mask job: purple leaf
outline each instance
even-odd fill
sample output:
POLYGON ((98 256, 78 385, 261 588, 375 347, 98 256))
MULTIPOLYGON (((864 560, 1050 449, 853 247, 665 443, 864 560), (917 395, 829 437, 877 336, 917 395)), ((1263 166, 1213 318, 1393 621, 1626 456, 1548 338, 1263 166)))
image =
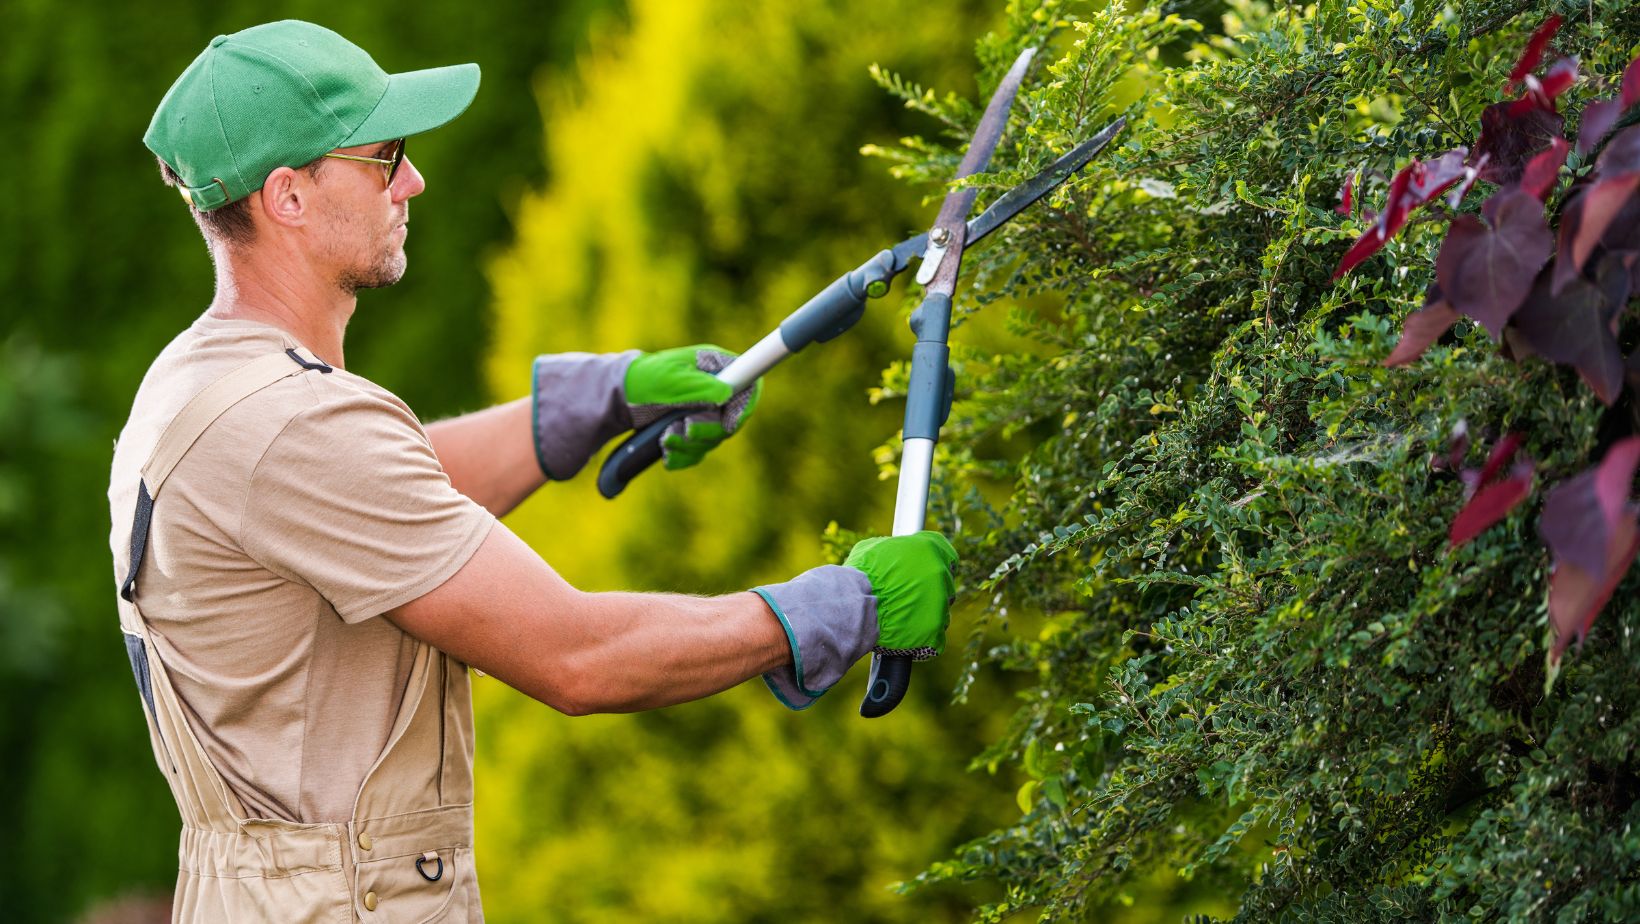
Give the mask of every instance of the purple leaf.
POLYGON ((1447 203, 1450 208, 1457 209, 1484 169, 1488 160, 1487 155, 1481 155, 1475 164, 1465 166, 1465 171, 1461 180, 1451 188, 1447 198, 1447 203))
POLYGON ((1570 227, 1570 253, 1563 249, 1560 256, 1564 259, 1570 258, 1571 266, 1578 271, 1582 270, 1614 219, 1633 195, 1640 182, 1640 171, 1599 179, 1585 189, 1579 197, 1579 208, 1574 222, 1562 222, 1570 227))
POLYGON ((1423 205, 1437 197, 1450 186, 1465 177, 1465 161, 1468 155, 1467 148, 1460 147, 1448 151, 1433 161, 1421 162, 1415 159, 1406 169, 1410 176, 1404 199, 1406 212, 1423 205))
POLYGON ((1402 336, 1392 352, 1382 363, 1387 367, 1395 367, 1409 364, 1418 358, 1456 323, 1461 315, 1446 301, 1442 299, 1427 304, 1407 317, 1404 322, 1402 336))
POLYGON ((1558 293, 1579 274, 1579 268, 1572 258, 1573 241, 1577 235, 1585 205, 1584 196, 1588 188, 1587 183, 1574 183, 1562 205, 1555 249, 1556 257, 1550 265, 1552 280, 1552 292, 1558 293))
POLYGON ((1347 216, 1352 213, 1353 199, 1353 191, 1357 181, 1357 173, 1352 171, 1346 179, 1340 191, 1340 204, 1335 208, 1335 212, 1341 215, 1347 216))
POLYGON ((1480 489, 1460 511, 1449 529, 1449 542, 1452 547, 1462 546, 1499 521, 1529 496, 1532 487, 1533 469, 1529 463, 1520 467, 1509 477, 1480 489))
POLYGON ((1342 259, 1331 278, 1335 281, 1383 247, 1389 236, 1385 234, 1381 225, 1376 224, 1364 233, 1351 247, 1342 259))
POLYGON ((1594 492, 1597 498, 1600 511, 1608 526, 1614 527, 1622 520, 1634 518, 1635 510, 1630 500, 1636 468, 1640 465, 1640 437, 1631 436, 1613 444, 1594 473, 1594 492))
POLYGON ((1499 479, 1499 475, 1515 454, 1523 441, 1522 434, 1512 433, 1507 435, 1494 446, 1482 470, 1464 469, 1461 475, 1466 485, 1467 502, 1454 520, 1449 531, 1449 542, 1454 547, 1464 544, 1499 521, 1530 494, 1535 467, 1530 458, 1525 457, 1511 468, 1507 476, 1499 479))
POLYGON ((1521 189, 1511 188, 1497 193, 1482 206, 1490 227, 1472 215, 1462 215, 1453 220, 1436 262, 1437 281, 1452 307, 1482 323, 1495 339, 1500 338, 1504 326, 1526 298, 1535 277, 1552 252, 1553 240, 1544 219, 1542 202, 1521 189))
POLYGON ((1350 248, 1343 257, 1331 278, 1335 281, 1383 247, 1388 241, 1406 222, 1407 209, 1396 207, 1405 197, 1410 178, 1410 166, 1395 174, 1391 181, 1386 207, 1377 217, 1374 222, 1350 248))
POLYGON ((1554 110, 1555 100, 1575 83, 1578 71, 1578 61, 1574 56, 1558 59, 1541 78, 1529 75, 1525 80, 1530 97, 1535 104, 1544 108, 1554 110))
POLYGON ((1640 102, 1640 57, 1636 57, 1626 68, 1622 77, 1620 96, 1622 107, 1626 109, 1640 102))
POLYGON ((1592 574, 1602 573, 1606 559, 1610 528, 1594 489, 1596 471, 1591 469, 1551 487, 1546 498, 1539 528, 1540 535, 1551 551, 1557 564, 1570 563, 1592 574))
POLYGON ((1636 529, 1635 508, 1630 499, 1635 471, 1640 462, 1640 437, 1631 436, 1612 445, 1599 465, 1557 485, 1547 496, 1539 529, 1555 560, 1550 592, 1550 618, 1557 639, 1551 657, 1557 659, 1574 638, 1581 640, 1640 549, 1640 530, 1636 529))
MULTIPOLYGON (((1615 215, 1611 218, 1599 240, 1598 247, 1610 253, 1615 252, 1623 255, 1640 252, 1640 195, 1631 195, 1615 215)), ((1597 255, 1591 255, 1590 260, 1597 259, 1597 255)))
POLYGON ((1557 14, 1549 17, 1531 36, 1516 63, 1510 72, 1506 89, 1511 91, 1537 68, 1550 41, 1556 33, 1562 22, 1562 17, 1557 14))
MULTIPOLYGON (((1478 485, 1487 485, 1500 475, 1504 466, 1508 464, 1525 440, 1523 434, 1511 432, 1503 437, 1494 447, 1480 473, 1478 485)), ((1526 463, 1530 468, 1530 459, 1526 463)))
POLYGON ((1590 101, 1582 110, 1577 147, 1578 152, 1585 155, 1594 149, 1610 130, 1625 107, 1618 99, 1590 101))
POLYGON ((1460 419, 1454 427, 1449 437, 1448 455, 1446 461, 1449 468, 1454 471, 1460 471, 1470 444, 1469 432, 1466 420, 1460 419))
POLYGON ((1612 176, 1629 173, 1640 172, 1640 126, 1631 126, 1624 129, 1613 137, 1596 161, 1596 171, 1598 176, 1612 176))
POLYGON ((1509 321, 1513 330, 1533 353, 1554 362, 1572 365, 1605 405, 1613 404, 1623 383, 1622 356, 1612 329, 1613 319, 1628 297, 1628 277, 1618 260, 1602 260, 1596 279, 1592 282, 1578 275, 1558 295, 1552 291, 1551 272, 1540 274, 1520 308, 1509 321))
MULTIPOLYGON (((1640 254, 1640 195, 1629 195, 1618 208, 1614 215, 1606 216, 1612 204, 1609 199, 1596 203, 1596 222, 1605 221, 1605 228, 1596 241, 1587 237, 1578 241, 1583 228, 1585 211, 1590 206, 1587 197, 1592 184, 1575 185, 1562 210, 1557 242, 1558 257, 1554 265, 1554 291, 1560 292, 1567 283, 1598 258, 1600 252, 1616 253, 1633 269, 1632 254, 1640 254), (1579 243, 1586 253, 1581 264, 1575 260, 1579 243)), ((1621 194, 1621 183, 1602 192, 1603 196, 1621 194)))
POLYGON ((1390 184, 1385 206, 1373 226, 1359 238, 1346 253, 1332 277, 1334 281, 1379 250, 1404 226, 1411 211, 1435 198, 1466 175, 1465 161, 1468 149, 1456 148, 1426 163, 1415 159, 1393 177, 1390 184))
POLYGON ((1551 571, 1549 601, 1550 622, 1556 635, 1550 658, 1556 663, 1574 640, 1581 644, 1595 620, 1628 570, 1640 548, 1640 532, 1631 520, 1620 525, 1613 538, 1602 572, 1590 572, 1569 563, 1556 563, 1551 571))
POLYGON ((1479 174, 1481 179, 1501 185, 1507 185, 1518 180, 1527 161, 1550 145, 1553 139, 1562 136, 1564 120, 1557 112, 1534 105, 1528 105, 1518 112, 1514 102, 1499 102, 1486 107, 1482 114, 1482 130, 1473 152, 1477 158, 1483 156, 1487 159, 1479 174))
POLYGON ((1528 162, 1523 170, 1520 186, 1540 202, 1546 202, 1549 194, 1552 190, 1569 151, 1569 146, 1564 139, 1557 137, 1552 140, 1549 148, 1535 156, 1528 162))

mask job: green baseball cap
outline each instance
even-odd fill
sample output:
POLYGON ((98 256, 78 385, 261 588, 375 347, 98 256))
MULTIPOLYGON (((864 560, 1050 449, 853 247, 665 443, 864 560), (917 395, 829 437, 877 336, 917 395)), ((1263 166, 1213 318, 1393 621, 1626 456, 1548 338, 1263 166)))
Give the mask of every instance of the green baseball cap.
POLYGON ((203 212, 256 192, 275 168, 303 166, 335 148, 382 142, 424 132, 449 122, 469 107, 480 82, 479 67, 471 63, 388 75, 365 51, 329 29, 306 22, 286 19, 214 38, 171 87, 159 105, 143 138, 145 145, 182 177, 182 196, 203 212))

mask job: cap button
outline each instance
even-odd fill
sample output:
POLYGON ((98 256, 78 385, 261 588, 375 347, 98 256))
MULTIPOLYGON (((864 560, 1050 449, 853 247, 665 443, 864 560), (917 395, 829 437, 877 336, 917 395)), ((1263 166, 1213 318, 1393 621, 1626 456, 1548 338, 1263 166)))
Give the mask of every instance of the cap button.
POLYGON ((225 43, 230 38, 226 35, 218 35, 210 41, 210 47, 218 47, 225 43))

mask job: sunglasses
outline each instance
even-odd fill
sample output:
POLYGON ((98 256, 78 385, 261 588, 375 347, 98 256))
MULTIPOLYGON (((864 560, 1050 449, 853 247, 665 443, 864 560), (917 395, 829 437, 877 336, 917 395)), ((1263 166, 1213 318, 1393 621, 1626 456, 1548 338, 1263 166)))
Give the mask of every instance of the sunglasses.
POLYGON ((386 183, 389 187, 404 160, 406 143, 404 138, 396 141, 391 158, 370 157, 337 153, 333 152, 322 155, 324 157, 351 161, 377 164, 383 167, 386 183))

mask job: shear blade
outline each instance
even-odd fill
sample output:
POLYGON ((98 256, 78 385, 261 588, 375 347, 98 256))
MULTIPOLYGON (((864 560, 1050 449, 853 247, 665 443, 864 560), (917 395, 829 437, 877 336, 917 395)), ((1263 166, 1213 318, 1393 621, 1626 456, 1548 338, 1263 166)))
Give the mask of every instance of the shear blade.
POLYGON ((1125 117, 1120 117, 1096 135, 1071 150, 1029 180, 1009 190, 979 216, 967 223, 968 244, 976 243, 1063 183, 1093 159, 1125 126, 1125 117))

